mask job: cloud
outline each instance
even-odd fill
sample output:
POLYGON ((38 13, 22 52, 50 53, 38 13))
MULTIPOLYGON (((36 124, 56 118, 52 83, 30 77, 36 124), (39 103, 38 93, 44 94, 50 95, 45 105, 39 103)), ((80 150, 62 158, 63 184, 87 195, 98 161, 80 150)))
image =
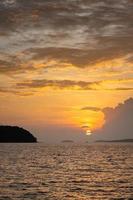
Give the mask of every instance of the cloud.
POLYGON ((4 74, 7 73, 5 74, 16 72, 21 69, 19 68, 21 67, 18 67, 17 63, 19 62, 15 61, 17 62, 12 61, 12 62, 4 60, 0 60, 0 73, 4 74))
POLYGON ((0 0, 0 35, 2 35, 1 43, 2 43, 1 51, 7 52, 13 55, 17 52, 21 53, 24 52, 27 57, 27 53, 32 55, 31 59, 46 60, 49 58, 58 60, 61 62, 67 62, 81 68, 87 67, 102 61, 125 57, 133 52, 133 46, 132 42, 133 36, 133 30, 132 23, 133 19, 132 14, 132 4, 131 0, 127 0, 121 1, 117 0, 109 1, 104 0, 99 2, 98 0, 79 0, 77 4, 76 0, 57 1, 49 0, 51 1, 37 0, 14 0, 10 1, 0 0))
POLYGON ((82 126, 81 127, 81 128, 86 129, 88 129, 90 127, 86 125, 82 126))
POLYGON ((14 55, 15 56, 7 55, 3 55, 3 57, 4 58, 0 59, 0 73, 2 74, 9 75, 20 74, 18 73, 23 74, 29 72, 36 70, 35 69, 33 65, 28 63, 27 64, 23 61, 25 60, 22 60, 18 57, 14 55))
MULTIPOLYGON (((56 79, 54 80, 46 79, 42 79, 26 80, 22 78, 22 81, 19 80, 19 77, 17 81, 15 77, 12 72, 12 75, 11 80, 8 80, 7 85, 0 88, 0 92, 3 93, 11 93, 15 95, 27 96, 28 95, 33 95, 38 92, 40 92, 40 89, 44 89, 61 90, 77 90, 104 91, 132 91, 133 89, 133 87, 128 87, 128 84, 131 85, 133 80, 131 79, 121 79, 111 80, 91 81, 87 81, 67 80, 60 80, 56 79), (124 84, 125 86, 120 87, 124 82, 124 84), (110 86, 111 84, 111 88, 110 86), (119 87, 118 86, 119 85, 120 85, 119 87)), ((102 111, 102 109, 97 107, 86 106, 80 109, 83 110, 88 110, 98 112, 98 111, 102 111)), ((9 69, 9 73, 11 73, 10 71, 9 69)))
POLYGON ((105 123, 101 129, 95 131, 93 135, 92 136, 93 139, 118 139, 129 138, 133 138, 133 131, 132 133, 133 127, 133 98, 130 98, 128 99, 114 108, 105 108, 104 107, 103 112, 105 116, 105 123))
POLYGON ((4 88, 0 87, 0 94, 2 95, 3 94, 7 94, 8 95, 9 94, 23 96, 30 96, 35 94, 33 92, 29 92, 19 91, 15 89, 9 88, 4 88))
MULTIPOLYGON (((90 66, 90 67, 96 64, 104 61, 104 62, 118 58, 121 58, 132 51, 133 50, 133 46, 130 41, 126 40, 126 44, 124 44, 124 40, 122 44, 121 45, 121 40, 117 39, 117 41, 113 41, 113 38, 111 39, 108 38, 108 42, 107 42, 105 38, 105 42, 104 39, 101 39, 102 46, 97 48, 92 49, 82 48, 75 48, 57 47, 53 47, 37 48, 37 47, 25 50, 24 54, 30 54, 33 60, 46 60, 51 59, 56 60, 63 63, 69 63, 75 66, 75 67, 84 68, 90 66), (112 43, 112 46, 110 47, 109 48, 107 43, 111 43, 112 43), (120 44, 118 44, 116 43, 120 42, 120 44), (128 42, 128 46, 127 44, 128 42)), ((125 40, 125 38, 122 39, 125 40)))
POLYGON ((102 111, 102 109, 97 107, 86 106, 86 107, 81 108, 81 110, 88 110, 98 112, 98 111, 102 111))
MULTIPOLYGON (((111 6, 109 1, 104 0, 100 2, 96 0, 90 1, 83 0, 75 1, 77 0, 70 1, 72 0, 67 0, 63 2, 60 0, 58 2, 54 1, 32 0, 24 1, 26 0, 18 0, 12 1, 12 5, 9 1, 1 0, 0 4, 1 12, 1 16, 4 18, 1 18, 1 25, 6 29, 10 29, 10 27, 20 28, 26 29, 34 27, 34 28, 39 26, 44 27, 51 27, 57 29, 73 29, 77 26, 81 26, 81 29, 84 25, 88 28, 93 28, 89 33, 92 31, 93 33, 97 34, 99 29, 101 33, 116 33, 121 32, 122 28, 124 33, 126 27, 131 28, 131 24, 132 10, 130 6, 132 6, 131 0, 127 0, 119 2, 119 0, 115 0, 111 2, 111 6), (106 30, 107 26, 109 28, 106 30), (28 28, 28 24, 30 25, 28 28), (3 19, 3 24, 2 22, 3 19)), ((11 29, 11 31, 15 31, 15 29, 11 29)))
MULTIPOLYGON (((99 82, 98 72, 100 72, 103 76, 104 72, 113 76, 112 73, 119 72, 119 77, 123 76, 123 71, 133 70, 131 66, 132 61, 133 43, 131 42, 133 39, 133 30, 132 23, 133 19, 132 10, 132 4, 131 0, 112 0, 110 5, 110 1, 104 0, 100 1, 96 0, 78 0, 80 1, 75 0, 57 1, 53 0, 47 1, 41 0, 35 1, 37 0, 0 0, 0 73, 10 76, 20 75, 20 79, 15 80, 17 83, 17 90, 20 88, 39 88, 48 87, 62 89, 66 88, 69 89, 98 90, 102 89, 107 90, 132 90, 132 85, 117 85, 111 88, 107 87, 100 88, 103 81, 99 82), (65 79, 66 72, 66 68, 70 69, 68 80, 50 80, 52 79, 56 79, 56 72, 53 73, 53 68, 61 69, 65 79), (79 77, 82 81, 70 81, 72 78, 71 68, 77 69, 78 74, 83 73, 79 77), (94 73, 93 78, 91 74, 88 77, 88 81, 84 82, 84 74, 88 69, 88 75, 91 69, 94 73), (40 73, 47 80, 36 80, 40 73), (32 81, 22 81, 29 78, 35 79, 32 81), (121 63, 115 63, 116 59, 121 59, 121 63), (46 67, 48 71, 45 76, 44 70, 46 67), (112 71, 108 69, 113 69, 112 71)), ((126 78, 131 77, 131 73, 127 72, 126 78)))
POLYGON ((121 88, 123 87, 119 87, 114 90, 123 91, 129 91, 133 90, 133 87, 129 87, 121 88))
POLYGON ((68 88, 72 89, 73 88, 78 89, 91 90, 94 83, 95 84, 99 84, 99 82, 89 82, 81 81, 65 80, 50 80, 45 79, 41 80, 36 80, 30 81, 19 83, 17 83, 17 87, 20 88, 43 88, 48 87, 60 89, 66 89, 64 88, 70 89, 68 88))
POLYGON ((0 86, 0 93, 9 93, 9 90, 4 88, 1 88, 0 86))
POLYGON ((0 87, 0 94, 16 94, 14 95, 19 94, 21 94, 19 92, 13 89, 12 89, 5 87, 0 87))
MULTIPOLYGON (((44 88, 48 87, 56 89, 63 89, 84 90, 133 90, 133 89, 131 86, 130 88, 126 87, 126 86, 122 88, 122 87, 119 88, 115 86, 111 88, 106 85, 106 83, 111 82, 112 84, 116 82, 117 83, 118 81, 119 85, 121 82, 129 83, 127 82, 133 81, 132 79, 124 79, 114 80, 96 81, 90 82, 84 81, 66 80, 53 80, 44 79, 40 80, 33 80, 29 81, 29 80, 17 83, 16 86, 16 88, 20 89, 33 88, 33 89, 44 88)), ((87 107, 89 106, 82 108, 82 110, 87 110, 100 111, 100 108, 92 107, 87 107)))

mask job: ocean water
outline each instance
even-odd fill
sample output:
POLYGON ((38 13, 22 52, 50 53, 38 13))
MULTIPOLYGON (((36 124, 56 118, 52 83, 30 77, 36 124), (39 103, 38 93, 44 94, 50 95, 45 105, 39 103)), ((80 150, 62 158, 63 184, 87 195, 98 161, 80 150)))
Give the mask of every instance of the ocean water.
POLYGON ((82 145, 46 145, 42 143, 36 144, 0 144, 0 200, 88 200, 95 199, 93 200, 114 199, 133 199, 133 144, 96 144, 88 145, 90 144, 82 145))

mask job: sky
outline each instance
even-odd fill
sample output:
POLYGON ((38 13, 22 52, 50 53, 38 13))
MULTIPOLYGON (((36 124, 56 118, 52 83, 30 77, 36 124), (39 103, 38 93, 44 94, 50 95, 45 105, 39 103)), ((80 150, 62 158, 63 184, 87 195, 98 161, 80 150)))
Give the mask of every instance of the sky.
MULTIPOLYGON (((1 0, 0 3, 0 124, 13 125, 21 126, 32 132, 40 141, 53 142, 57 142, 66 139, 72 139, 79 142, 89 140, 92 135, 94 139, 99 138, 99 134, 102 130, 104 138, 111 138, 116 137, 110 130, 114 129, 105 128, 110 120, 111 110, 108 114, 104 111, 109 107, 116 110, 120 103, 125 104, 127 99, 132 102, 133 92, 133 15, 133 0, 105 0, 101 1, 95 0, 27 0, 1 0)), ((117 138, 127 137, 126 132, 122 133, 118 131, 117 138)), ((125 116, 130 115, 129 109, 125 116)))

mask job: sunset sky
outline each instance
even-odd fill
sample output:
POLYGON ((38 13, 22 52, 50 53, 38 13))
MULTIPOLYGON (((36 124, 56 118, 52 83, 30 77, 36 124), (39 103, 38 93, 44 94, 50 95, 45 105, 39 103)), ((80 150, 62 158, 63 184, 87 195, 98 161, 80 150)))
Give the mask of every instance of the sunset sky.
POLYGON ((72 139, 79 141, 90 140, 86 134, 92 133, 99 129, 106 123, 104 109, 107 107, 116 107, 119 103, 123 103, 127 99, 133 97, 133 0, 106 0, 102 1, 96 0, 1 0, 0 3, 0 124, 17 125, 25 128, 32 132, 42 141, 60 141, 64 139, 72 139))

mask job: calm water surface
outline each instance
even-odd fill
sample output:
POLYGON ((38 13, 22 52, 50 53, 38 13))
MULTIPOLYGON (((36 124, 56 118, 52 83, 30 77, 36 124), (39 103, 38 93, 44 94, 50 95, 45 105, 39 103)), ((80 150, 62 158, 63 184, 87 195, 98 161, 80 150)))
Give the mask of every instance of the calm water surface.
POLYGON ((38 144, 0 144, 0 200, 69 200, 114 199, 133 199, 133 144, 104 144, 82 145, 46 145, 42 143, 38 144))

